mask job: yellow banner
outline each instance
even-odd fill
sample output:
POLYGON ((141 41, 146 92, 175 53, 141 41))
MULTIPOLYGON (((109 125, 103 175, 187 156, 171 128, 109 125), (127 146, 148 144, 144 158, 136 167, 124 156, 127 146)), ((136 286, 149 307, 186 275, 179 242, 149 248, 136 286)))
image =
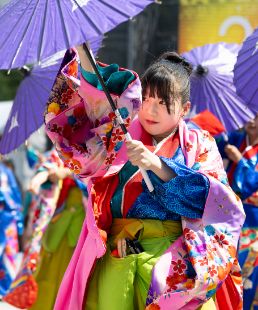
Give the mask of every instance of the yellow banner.
POLYGON ((242 43, 245 38, 252 33, 254 28, 258 27, 258 0, 180 0, 179 29, 179 42, 178 49, 180 53, 188 51, 195 47, 204 45, 210 43, 224 42, 231 43, 242 43))

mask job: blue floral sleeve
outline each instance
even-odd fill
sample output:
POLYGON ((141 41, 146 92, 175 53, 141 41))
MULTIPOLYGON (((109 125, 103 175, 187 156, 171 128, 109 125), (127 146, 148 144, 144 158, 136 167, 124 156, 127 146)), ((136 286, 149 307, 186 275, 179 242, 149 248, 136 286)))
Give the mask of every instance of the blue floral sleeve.
POLYGON ((164 182, 151 171, 148 171, 149 176, 154 186, 155 192, 154 194, 149 193, 144 180, 143 183, 144 192, 139 196, 131 209, 129 210, 128 217, 154 218, 158 218, 162 220, 168 219, 175 220, 179 220, 181 216, 182 216, 194 219, 203 217, 202 216, 209 189, 209 182, 207 177, 186 166, 184 162, 184 156, 180 147, 172 159, 160 157, 177 175, 176 177, 168 182, 164 182))
POLYGON ((253 165, 252 166, 251 162, 244 158, 242 158, 238 163, 238 164, 234 173, 234 179, 232 187, 235 192, 240 195, 243 200, 249 197, 255 192, 258 190, 258 171, 255 171, 255 164, 253 165))
MULTIPOLYGON (((204 210, 205 203, 209 189, 209 182, 207 177, 189 168, 182 163, 178 162, 174 159, 170 159, 163 157, 160 158, 178 175, 176 177, 168 182, 164 182, 157 177, 156 175, 151 177, 156 181, 154 183, 156 195, 155 195, 160 201, 165 208, 170 211, 189 218, 201 218, 204 210)), ((154 174, 153 172, 149 172, 150 174, 154 174)))

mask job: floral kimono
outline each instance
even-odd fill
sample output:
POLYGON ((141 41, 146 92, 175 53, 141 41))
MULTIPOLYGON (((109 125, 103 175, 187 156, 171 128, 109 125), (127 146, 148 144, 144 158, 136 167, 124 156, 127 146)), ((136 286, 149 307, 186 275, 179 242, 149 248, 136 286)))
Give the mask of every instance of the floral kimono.
POLYGON ((17 271, 16 264, 16 260, 19 249, 18 240, 18 234, 21 235, 23 231, 23 224, 22 209, 21 194, 12 171, 2 163, 0 163, 0 297, 6 294, 17 271))
POLYGON ((85 208, 83 202, 83 194, 87 196, 85 185, 75 178, 67 178, 63 181, 63 185, 60 193, 55 212, 43 236, 39 262, 37 269, 34 275, 38 288, 38 294, 36 302, 30 309, 35 310, 51 310, 53 309, 57 293, 64 274, 70 261, 79 237, 81 229, 85 216, 85 208))
MULTIPOLYGON (((35 272, 38 261, 39 254, 41 246, 41 242, 43 234, 52 217, 55 210, 57 201, 60 191, 61 184, 55 184, 48 181, 41 186, 39 195, 35 195, 32 200, 30 207, 33 214, 33 231, 30 240, 26 246, 21 266, 19 271, 12 283, 10 290, 4 298, 5 301, 17 307, 24 308, 30 307, 34 302, 37 296, 37 285, 33 277, 33 273, 35 272)), ((38 169, 39 172, 55 167, 64 166, 54 150, 48 155, 47 159, 38 169)))
MULTIPOLYGON (((83 196, 82 194, 85 190, 85 185, 78 180, 69 177, 57 183, 53 183, 48 181, 41 185, 40 194, 34 195, 30 207, 33 214, 32 234, 25 250, 21 268, 12 284, 10 292, 5 296, 4 300, 9 303, 21 309, 27 308, 38 309, 53 309, 54 304, 57 291, 63 275, 71 257, 79 236, 80 231, 85 215, 83 204, 83 196)), ((55 149, 46 154, 46 160, 37 168, 37 173, 50 169, 55 168, 63 167, 63 163, 58 156, 55 149)))
MULTIPOLYGON (((141 90, 139 78, 136 73, 112 65, 106 68, 102 63, 98 65, 108 87, 113 90, 126 79, 130 81, 126 86, 120 85, 123 91, 118 95, 116 91, 111 92, 124 121, 133 139, 141 140, 148 148, 156 153, 177 174, 176 178, 168 182, 162 182, 153 172, 147 171, 155 188, 155 194, 150 194, 137 168, 130 167, 126 154, 123 135, 103 92, 98 85, 93 74, 88 80, 79 77, 75 50, 67 52, 50 96, 45 120, 47 132, 65 165, 77 173, 82 180, 87 180, 88 194, 87 214, 75 252, 63 279, 55 305, 56 310, 76 310, 87 309, 98 309, 99 304, 90 305, 90 300, 93 294, 91 288, 97 270, 102 274, 101 264, 109 257, 112 236, 124 234, 124 230, 119 230, 118 226, 125 221, 129 232, 136 230, 138 235, 155 232, 162 241, 167 236, 157 227, 173 224, 168 230, 178 229, 178 234, 174 234, 174 240, 163 247, 156 257, 149 274, 149 281, 143 308, 150 309, 196 309, 207 301, 224 285, 228 284, 234 297, 234 309, 241 309, 242 305, 240 269, 236 257, 236 249, 241 228, 245 218, 241 202, 228 185, 223 165, 214 140, 207 132, 198 130, 189 130, 183 120, 179 125, 178 132, 166 138, 155 147, 151 137, 143 129, 135 116, 141 104, 141 90), (114 84, 108 71, 118 71, 118 78, 114 84), (125 168, 132 173, 129 180, 124 180, 122 175, 125 168), (120 207, 114 210, 114 204, 120 207)), ((104 305, 99 308, 118 309, 105 303, 105 289, 97 299, 104 305)), ((126 259, 134 264, 134 259, 144 259, 144 252, 134 256, 129 254, 126 259)), ((108 283, 99 280, 97 285, 104 283, 106 289, 115 284, 115 280, 111 278, 108 283)), ((129 264, 120 270, 122 279, 124 268, 130 270, 129 264)), ((119 281, 119 268, 113 276, 119 281)), ((114 300, 119 293, 113 290, 112 296, 114 300)), ((129 306, 124 303, 126 309, 136 309, 133 305, 129 306)), ((119 258, 114 258, 118 264, 124 261, 119 258)), ((107 264, 107 277, 110 268, 107 264)), ((146 239, 142 245, 147 247, 146 239)), ((160 247, 156 244, 152 249, 160 247)))
MULTIPOLYGON (((229 180, 234 191, 241 197, 246 215, 246 219, 241 234, 239 248, 239 261, 242 268, 243 283, 244 289, 244 309, 248 310, 256 306, 258 309, 258 145, 248 146, 246 132, 243 130, 232 133, 229 137, 229 144, 232 144, 238 147, 243 157, 237 164, 229 162, 227 169, 229 180)), ((223 157, 225 157, 224 150, 225 143, 220 139, 218 142, 219 148, 223 157)))

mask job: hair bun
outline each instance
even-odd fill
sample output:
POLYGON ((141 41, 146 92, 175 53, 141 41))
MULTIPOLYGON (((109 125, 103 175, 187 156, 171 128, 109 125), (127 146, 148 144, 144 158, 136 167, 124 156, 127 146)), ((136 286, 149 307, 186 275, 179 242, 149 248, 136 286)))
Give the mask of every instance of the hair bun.
POLYGON ((172 63, 182 64, 182 65, 185 69, 189 75, 190 76, 192 72, 192 65, 184 58, 177 53, 175 52, 165 52, 159 57, 157 61, 161 61, 163 60, 168 61, 172 63))

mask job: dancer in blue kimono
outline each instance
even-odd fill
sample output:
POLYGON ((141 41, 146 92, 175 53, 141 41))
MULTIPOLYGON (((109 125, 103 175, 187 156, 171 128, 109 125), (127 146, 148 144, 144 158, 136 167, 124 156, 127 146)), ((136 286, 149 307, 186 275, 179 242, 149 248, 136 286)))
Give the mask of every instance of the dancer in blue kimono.
POLYGON ((229 159, 227 170, 229 181, 233 189, 240 198, 242 199, 246 215, 246 220, 241 235, 239 247, 239 261, 242 268, 242 272, 244 288, 244 310, 258 309, 258 113, 256 117, 248 122, 243 130, 237 131, 230 134, 227 141, 219 141, 218 144, 222 154, 222 157, 229 159))

